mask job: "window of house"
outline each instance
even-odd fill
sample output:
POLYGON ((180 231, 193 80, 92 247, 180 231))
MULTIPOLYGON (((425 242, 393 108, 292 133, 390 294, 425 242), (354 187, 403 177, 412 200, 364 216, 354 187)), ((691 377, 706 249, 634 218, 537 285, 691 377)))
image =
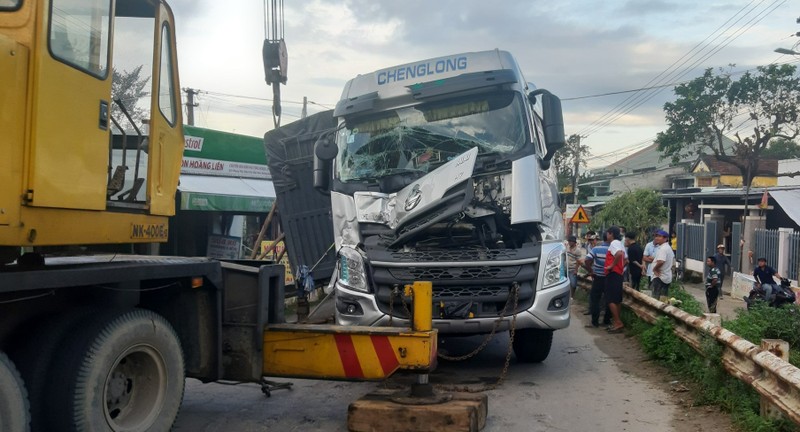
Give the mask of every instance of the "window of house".
POLYGON ((711 187, 713 184, 712 185, 713 179, 710 177, 701 177, 697 178, 697 187, 711 187))

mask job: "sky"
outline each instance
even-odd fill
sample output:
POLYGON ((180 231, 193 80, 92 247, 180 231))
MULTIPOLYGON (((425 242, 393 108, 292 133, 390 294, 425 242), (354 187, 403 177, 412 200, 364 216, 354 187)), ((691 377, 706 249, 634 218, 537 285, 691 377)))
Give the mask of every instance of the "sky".
MULTIPOLYGON (((354 76, 394 65, 463 52, 500 49, 513 53, 528 81, 563 98, 566 135, 578 133, 590 149, 589 169, 606 165, 651 143, 658 132, 665 130, 663 103, 675 99, 671 85, 697 77, 707 68, 728 68, 734 74, 772 63, 797 62, 800 56, 776 54, 774 48, 790 48, 798 42, 800 4, 786 0, 610 0, 606 1, 474 0, 287 0, 283 6, 283 33, 288 53, 288 81, 281 89, 284 125, 300 118, 303 98, 308 98, 308 114, 335 107, 345 82, 354 76), (660 88, 636 91, 656 85, 660 88)), ((175 15, 181 87, 199 90, 194 115, 197 126, 260 137, 274 126, 271 111, 272 90, 265 84, 261 52, 266 26, 263 0, 169 0, 175 15)))

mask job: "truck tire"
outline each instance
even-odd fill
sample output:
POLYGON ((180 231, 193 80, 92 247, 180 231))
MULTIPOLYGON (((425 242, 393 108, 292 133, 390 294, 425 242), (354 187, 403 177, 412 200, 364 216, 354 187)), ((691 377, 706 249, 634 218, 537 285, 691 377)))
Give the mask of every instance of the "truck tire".
POLYGON ((107 312, 89 318, 60 350, 63 363, 56 371, 52 391, 47 397, 50 402, 52 423, 61 429, 79 432, 122 431, 169 431, 177 416, 183 397, 185 379, 184 360, 180 342, 173 328, 163 317, 149 310, 136 309, 122 312, 107 312))
POLYGON ((18 366, 20 374, 26 385, 30 407, 31 421, 30 425, 33 432, 43 432, 49 430, 45 422, 49 415, 45 399, 45 395, 49 392, 52 371, 57 369, 51 366, 58 360, 55 360, 57 351, 69 334, 73 332, 78 324, 94 311, 88 308, 82 308, 60 314, 38 325, 31 327, 31 332, 25 335, 25 339, 16 342, 17 349, 8 352, 18 366))
POLYGON ((30 416, 29 407, 26 389, 23 381, 19 373, 13 363, 5 353, 0 352, 0 431, 9 432, 22 432, 29 431, 30 416))
POLYGON ((553 336, 553 330, 543 329, 519 329, 515 330, 515 336, 513 342, 513 349, 518 361, 525 363, 536 363, 544 361, 548 356, 551 348, 553 336))

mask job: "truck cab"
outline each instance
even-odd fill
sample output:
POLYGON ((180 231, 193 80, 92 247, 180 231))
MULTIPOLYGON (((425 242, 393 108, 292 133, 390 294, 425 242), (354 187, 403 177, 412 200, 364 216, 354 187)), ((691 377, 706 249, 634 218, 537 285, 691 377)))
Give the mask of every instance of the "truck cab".
POLYGON ((0 115, 0 184, 0 262, 13 262, 21 248, 62 247, 70 245, 149 243, 167 241, 167 217, 174 214, 175 196, 184 144, 173 13, 164 1, 0 0, 0 100, 3 106, 0 115), (123 100, 114 87, 125 84, 114 82, 114 76, 138 67, 141 71, 143 100, 123 100))
POLYGON ((315 186, 330 192, 334 237, 339 260, 333 284, 336 294, 336 322, 345 325, 403 325, 410 316, 398 289, 411 280, 430 280, 434 287, 434 326, 443 335, 481 334, 509 328, 513 317, 516 329, 515 352, 521 361, 543 361, 549 352, 553 330, 568 326, 570 294, 565 269, 562 214, 559 207, 555 172, 550 167, 553 154, 565 144, 560 99, 527 83, 511 53, 495 50, 451 55, 387 68, 355 77, 347 83, 334 112, 339 126, 316 144, 315 186))

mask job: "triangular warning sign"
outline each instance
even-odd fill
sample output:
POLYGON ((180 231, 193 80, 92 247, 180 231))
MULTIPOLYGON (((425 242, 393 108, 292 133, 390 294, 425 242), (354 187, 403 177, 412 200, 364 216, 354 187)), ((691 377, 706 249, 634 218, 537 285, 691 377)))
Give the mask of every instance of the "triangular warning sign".
POLYGON ((582 206, 579 206, 572 217, 569 223, 581 224, 585 224, 590 222, 589 218, 585 210, 582 206))

